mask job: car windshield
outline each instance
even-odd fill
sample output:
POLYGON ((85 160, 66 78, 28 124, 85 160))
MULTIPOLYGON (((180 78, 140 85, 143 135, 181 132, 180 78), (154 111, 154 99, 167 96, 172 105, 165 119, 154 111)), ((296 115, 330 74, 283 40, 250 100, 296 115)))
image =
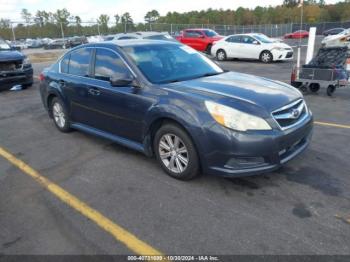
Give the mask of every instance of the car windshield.
POLYGON ((348 29, 347 29, 339 33, 339 35, 345 35, 350 34, 350 28, 348 29))
POLYGON ((204 30, 205 35, 208 37, 214 37, 219 35, 214 31, 212 30, 204 30))
POLYGON ((262 34, 257 34, 255 35, 252 36, 261 42, 264 43, 273 43, 274 41, 270 38, 262 34))
POLYGON ((163 34, 159 34, 157 35, 153 35, 145 37, 143 38, 147 39, 160 40, 170 40, 174 39, 169 35, 163 34))
POLYGON ((12 48, 10 46, 5 40, 1 39, 0 40, 0 50, 9 50, 12 48))
POLYGON ((208 58, 187 46, 175 44, 154 44, 150 45, 141 45, 122 47, 132 59, 140 70, 150 82, 157 84, 175 82, 198 78, 223 73, 222 69, 208 58))

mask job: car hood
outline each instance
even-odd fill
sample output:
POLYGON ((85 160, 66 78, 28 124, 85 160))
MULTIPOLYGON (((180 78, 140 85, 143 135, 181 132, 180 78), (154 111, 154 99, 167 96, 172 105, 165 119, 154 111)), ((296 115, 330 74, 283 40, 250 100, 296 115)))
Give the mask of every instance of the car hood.
POLYGON ((177 91, 200 95, 205 99, 219 101, 227 99, 231 101, 239 102, 245 104, 253 105, 261 109, 271 112, 297 99, 302 97, 301 93, 293 87, 281 82, 251 75, 233 72, 228 72, 222 74, 170 84, 167 86, 171 88, 176 88, 177 91))
POLYGON ((6 51, 0 50, 0 62, 9 61, 18 60, 20 60, 24 59, 24 55, 21 53, 17 51, 10 50, 6 51))

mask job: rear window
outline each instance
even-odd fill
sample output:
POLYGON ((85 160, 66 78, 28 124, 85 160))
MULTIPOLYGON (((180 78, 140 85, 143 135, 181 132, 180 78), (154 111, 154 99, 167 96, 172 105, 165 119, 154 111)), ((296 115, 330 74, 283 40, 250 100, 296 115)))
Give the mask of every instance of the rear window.
POLYGON ((204 30, 205 35, 208 37, 214 37, 218 35, 215 31, 211 30, 204 30))
POLYGON ((85 77, 89 75, 89 67, 91 55, 91 50, 93 49, 82 48, 70 54, 69 66, 68 70, 69 74, 80 76, 84 76, 85 77))

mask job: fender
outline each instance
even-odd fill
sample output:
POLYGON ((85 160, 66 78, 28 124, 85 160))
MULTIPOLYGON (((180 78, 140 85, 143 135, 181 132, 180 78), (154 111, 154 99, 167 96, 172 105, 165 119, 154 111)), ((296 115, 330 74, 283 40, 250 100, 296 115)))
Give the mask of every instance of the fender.
POLYGON ((151 129, 153 124, 160 120, 165 119, 169 119, 174 121, 180 124, 191 137, 198 151, 202 151, 202 146, 199 142, 198 137, 194 134, 203 133, 202 126, 204 125, 199 120, 198 113, 195 109, 195 107, 189 111, 182 108, 173 104, 157 104, 150 108, 149 112, 148 112, 144 121, 146 124, 143 131, 144 142, 144 146, 147 152, 153 154, 148 151, 152 151, 151 139, 151 129))
POLYGON ((68 101, 68 100, 64 94, 64 91, 63 91, 61 86, 56 82, 55 81, 51 81, 48 86, 48 89, 45 103, 48 109, 49 110, 48 98, 52 95, 56 96, 61 99, 65 106, 68 111, 70 112, 70 105, 68 101))

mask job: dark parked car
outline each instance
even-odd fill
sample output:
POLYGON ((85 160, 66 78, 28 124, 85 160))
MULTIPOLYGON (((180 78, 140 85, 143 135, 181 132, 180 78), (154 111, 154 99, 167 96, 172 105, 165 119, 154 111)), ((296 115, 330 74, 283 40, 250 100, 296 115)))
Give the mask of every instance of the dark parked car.
POLYGON ((303 151, 309 143, 313 126, 312 115, 298 90, 287 84, 250 75, 224 71, 208 58, 193 49, 179 43, 154 40, 130 40, 125 41, 90 44, 78 47, 68 52, 58 61, 40 75, 40 91, 43 103, 58 129, 63 132, 69 132, 73 128, 106 138, 141 152, 149 156, 155 155, 160 165, 170 176, 185 180, 195 177, 199 172, 227 176, 241 176, 267 172, 276 169, 303 151))
POLYGON ((9 46, 4 40, 0 38, 0 91, 5 90, 11 89, 14 85, 22 85, 22 88, 30 87, 33 83, 33 71, 32 66, 26 56, 14 49, 9 46))
POLYGON ((78 46, 82 44, 86 44, 87 42, 87 40, 85 36, 73 36, 75 37, 70 37, 67 39, 66 48, 72 48, 78 46))
POLYGON ((332 35, 336 35, 345 31, 345 29, 343 28, 332 28, 334 29, 330 29, 323 32, 323 35, 326 36, 332 35))
POLYGON ((69 47, 69 44, 68 39, 56 39, 44 45, 44 49, 65 49, 69 47))

